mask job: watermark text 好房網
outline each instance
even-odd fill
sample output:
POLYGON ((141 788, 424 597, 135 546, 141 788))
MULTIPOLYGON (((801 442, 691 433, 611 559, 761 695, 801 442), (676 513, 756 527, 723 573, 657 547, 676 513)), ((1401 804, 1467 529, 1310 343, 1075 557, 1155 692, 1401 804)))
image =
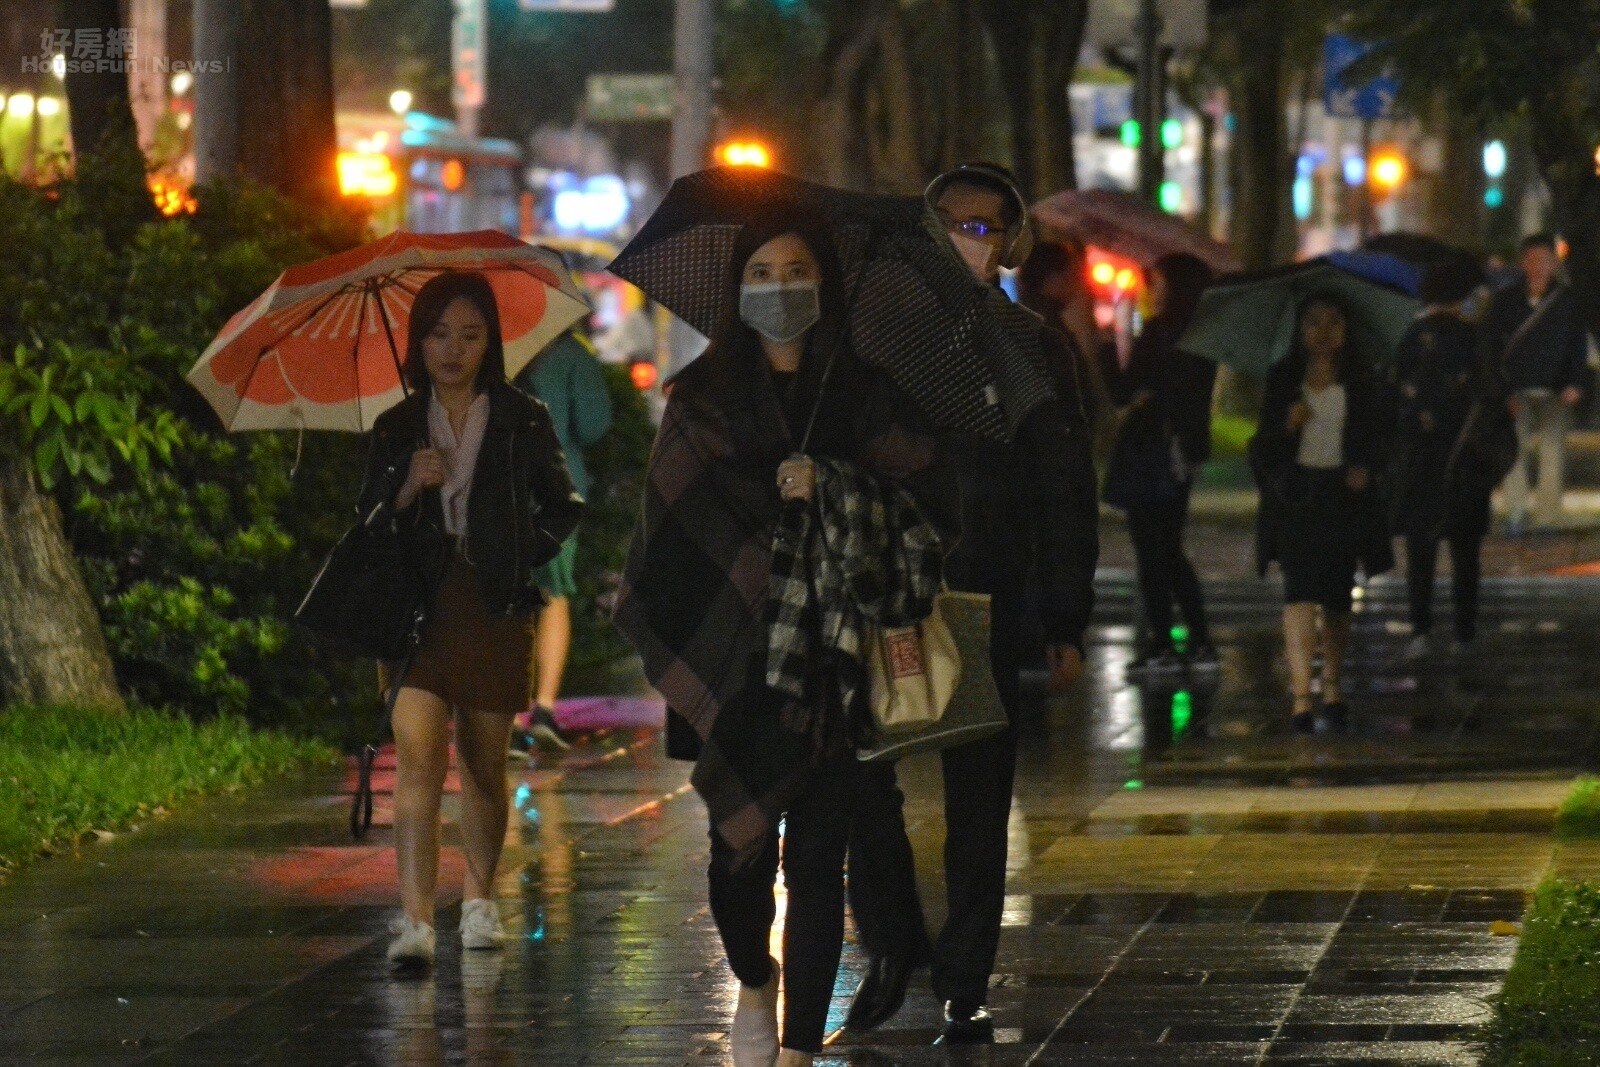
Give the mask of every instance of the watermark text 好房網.
POLYGON ((223 73, 231 69, 232 58, 201 60, 176 59, 169 55, 144 55, 138 47, 137 31, 127 28, 49 28, 41 32, 39 54, 22 59, 22 72, 31 74, 54 73, 58 75, 98 73, 122 74, 139 72, 176 73, 223 73))

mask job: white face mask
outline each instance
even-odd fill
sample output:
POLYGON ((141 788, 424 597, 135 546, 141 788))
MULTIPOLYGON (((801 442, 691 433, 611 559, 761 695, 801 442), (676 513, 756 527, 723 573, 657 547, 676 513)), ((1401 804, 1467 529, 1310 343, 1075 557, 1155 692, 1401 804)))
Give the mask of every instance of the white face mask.
POLYGON ((815 281, 748 284, 742 286, 740 292, 740 316, 742 321, 768 340, 780 344, 792 342, 812 328, 820 320, 820 284, 815 281))
POLYGON ((957 251, 978 279, 986 284, 993 281, 998 271, 999 251, 986 241, 972 237, 958 231, 951 231, 949 236, 957 251))

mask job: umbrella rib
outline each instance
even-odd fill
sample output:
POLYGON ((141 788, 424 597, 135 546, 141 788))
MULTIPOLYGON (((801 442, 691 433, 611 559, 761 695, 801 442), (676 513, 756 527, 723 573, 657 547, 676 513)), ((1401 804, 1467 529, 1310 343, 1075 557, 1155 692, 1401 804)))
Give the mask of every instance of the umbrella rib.
MULTIPOLYGON (((313 319, 341 295, 343 289, 329 295, 313 308, 296 324, 280 334, 270 343, 263 345, 238 391, 241 406, 247 397, 254 378, 262 362, 268 353, 276 349, 277 345, 313 319)), ((280 372, 282 367, 280 359, 280 372)))

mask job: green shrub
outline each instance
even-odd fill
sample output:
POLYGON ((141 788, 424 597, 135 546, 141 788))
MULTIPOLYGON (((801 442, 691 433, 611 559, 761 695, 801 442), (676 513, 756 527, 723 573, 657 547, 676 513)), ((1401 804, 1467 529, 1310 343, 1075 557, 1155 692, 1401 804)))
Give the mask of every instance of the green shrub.
POLYGON ((0 875, 51 849, 76 842, 92 830, 115 831, 192 796, 247 787, 300 768, 331 765, 336 755, 322 744, 294 739, 281 733, 253 731, 241 718, 223 715, 201 725, 184 716, 141 709, 112 713, 76 709, 16 707, 0 715, 0 875))
POLYGON ((197 189, 199 208, 194 216, 166 221, 128 206, 132 192, 90 164, 72 180, 43 191, 0 180, 0 329, 0 409, 0 446, 27 452, 43 485, 53 487, 89 589, 102 615, 120 681, 138 703, 181 709, 199 717, 246 711, 259 723, 316 722, 332 703, 371 701, 369 671, 356 664, 320 662, 287 622, 327 549, 348 522, 361 467, 362 443, 352 435, 308 435, 299 474, 289 479, 300 443, 288 433, 227 434, 184 376, 229 315, 260 293, 286 266, 350 246, 362 239, 360 220, 343 214, 315 214, 263 189, 226 183, 197 189))
POLYGON ((1524 922, 1516 957, 1495 1004, 1495 1017, 1485 1030, 1487 1049, 1484 1067, 1559 1067, 1600 1062, 1600 885, 1551 879, 1539 887, 1524 922))

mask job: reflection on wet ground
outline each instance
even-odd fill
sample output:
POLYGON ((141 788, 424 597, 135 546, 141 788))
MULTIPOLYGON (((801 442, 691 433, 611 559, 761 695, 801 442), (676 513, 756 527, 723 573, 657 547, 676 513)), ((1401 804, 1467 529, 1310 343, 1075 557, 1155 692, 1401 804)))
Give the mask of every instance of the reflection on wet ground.
MULTIPOLYGON (((931 1047, 940 1016, 922 973, 900 1015, 880 1033, 836 1036, 822 1062, 841 1064, 1462 1064, 1476 1062, 1470 1038, 1516 947, 1495 923, 1519 918, 1526 890, 1548 871, 1600 875, 1600 847, 1551 839, 1550 815, 1591 746, 1600 669, 1583 643, 1591 594, 1581 582, 1499 581, 1488 592, 1486 632, 1471 657, 1404 664, 1399 589, 1379 584, 1365 595, 1355 649, 1352 734, 1304 739, 1287 734, 1271 587, 1230 582, 1214 592, 1223 664, 1218 674, 1131 688, 1123 678, 1133 635, 1130 588, 1114 574, 1105 579, 1088 684, 1070 699, 1034 708, 1024 724, 1005 931, 990 1000, 1000 1029, 995 1047, 959 1054, 931 1047)), ((705 824, 683 767, 664 760, 648 706, 592 703, 562 711, 597 731, 566 757, 513 766, 516 808, 498 898, 515 943, 505 954, 468 954, 449 944, 457 909, 441 912, 441 961, 426 980, 391 980, 381 955, 395 891, 385 804, 369 842, 349 842, 338 781, 246 799, 228 798, 29 870, 0 891, 0 1062, 224 1064, 670 1064, 723 1062, 734 988, 704 903, 705 824)), ((938 765, 924 757, 906 764, 909 816, 932 922, 940 919, 938 765)), ((840 1020, 863 960, 848 947, 834 1018, 840 1020)), ((443 877, 458 886, 461 864, 452 851, 443 877)))

